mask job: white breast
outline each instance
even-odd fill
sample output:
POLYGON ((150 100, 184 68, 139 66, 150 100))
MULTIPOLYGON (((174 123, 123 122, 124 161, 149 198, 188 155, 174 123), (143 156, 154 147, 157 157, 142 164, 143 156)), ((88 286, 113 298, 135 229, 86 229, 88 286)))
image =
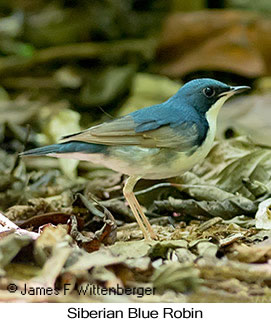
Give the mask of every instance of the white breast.
POLYGON ((159 166, 159 172, 157 172, 157 177, 148 177, 147 178, 148 174, 146 174, 146 178, 155 179, 167 178, 177 176, 193 168, 196 164, 201 162, 208 154, 212 147, 215 138, 216 130, 217 116, 220 110, 224 103, 228 98, 227 96, 223 96, 210 108, 206 114, 206 118, 209 125, 209 129, 205 140, 202 144, 193 154, 189 156, 182 152, 178 153, 178 157, 171 164, 167 164, 163 167, 159 166))
POLYGON ((217 116, 220 109, 228 97, 222 97, 210 108, 206 114, 206 118, 209 125, 209 129, 207 133, 205 141, 202 144, 192 155, 187 155, 183 152, 179 152, 177 158, 171 163, 159 166, 159 171, 157 171, 157 174, 146 174, 144 178, 155 179, 167 178, 180 175, 186 171, 187 171, 194 167, 196 164, 201 162, 208 154, 212 147, 215 138, 216 130, 217 116))

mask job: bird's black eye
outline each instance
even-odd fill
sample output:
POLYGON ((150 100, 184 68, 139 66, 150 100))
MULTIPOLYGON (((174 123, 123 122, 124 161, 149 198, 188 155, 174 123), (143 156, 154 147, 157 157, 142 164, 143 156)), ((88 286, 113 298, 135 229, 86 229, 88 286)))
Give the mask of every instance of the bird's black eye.
POLYGON ((203 89, 203 91, 204 95, 208 98, 212 98, 215 94, 215 90, 214 89, 210 87, 207 87, 203 89))

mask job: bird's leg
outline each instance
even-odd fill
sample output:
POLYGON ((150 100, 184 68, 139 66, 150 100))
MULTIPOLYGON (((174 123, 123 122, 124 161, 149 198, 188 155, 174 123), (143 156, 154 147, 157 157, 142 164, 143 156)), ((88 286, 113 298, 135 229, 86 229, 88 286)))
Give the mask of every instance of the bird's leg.
POLYGON ((123 189, 123 193, 132 211, 133 215, 134 215, 139 226, 143 233, 144 238, 145 240, 149 240, 149 237, 145 227, 137 211, 136 207, 134 203, 133 196, 133 189, 136 183, 139 179, 140 178, 136 177, 132 176, 133 177, 129 177, 123 189))
POLYGON ((153 229, 147 218, 144 213, 138 201, 133 192, 132 196, 134 203, 141 217, 141 218, 146 226, 150 234, 150 236, 151 238, 156 240, 157 238, 157 236, 153 230, 153 229))
POLYGON ((134 187, 137 182, 140 178, 141 177, 139 177, 133 176, 129 177, 124 187, 123 192, 126 199, 131 208, 132 211, 142 231, 145 239, 149 241, 149 236, 143 223, 144 222, 152 239, 153 239, 157 238, 149 222, 144 213, 135 196, 133 192, 134 187))

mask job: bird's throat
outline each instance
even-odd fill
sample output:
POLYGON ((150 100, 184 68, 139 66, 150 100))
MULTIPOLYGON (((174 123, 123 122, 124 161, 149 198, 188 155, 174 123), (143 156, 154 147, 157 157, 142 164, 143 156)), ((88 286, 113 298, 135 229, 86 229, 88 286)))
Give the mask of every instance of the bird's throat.
POLYGON ((224 96, 222 97, 214 103, 206 113, 206 119, 209 121, 207 122, 213 121, 217 119, 217 116, 221 108, 225 102, 228 98, 228 96, 224 96))
POLYGON ((223 96, 212 105, 210 109, 206 112, 206 118, 209 126, 209 130, 207 135, 210 139, 212 141, 214 140, 216 132, 216 129, 217 117, 220 110, 223 105, 228 98, 230 96, 223 96))
POLYGON ((225 102, 229 97, 230 96, 223 96, 212 105, 210 109, 206 112, 206 118, 208 122, 211 134, 212 132, 213 136, 215 136, 216 128, 217 117, 219 112, 221 108, 225 102))

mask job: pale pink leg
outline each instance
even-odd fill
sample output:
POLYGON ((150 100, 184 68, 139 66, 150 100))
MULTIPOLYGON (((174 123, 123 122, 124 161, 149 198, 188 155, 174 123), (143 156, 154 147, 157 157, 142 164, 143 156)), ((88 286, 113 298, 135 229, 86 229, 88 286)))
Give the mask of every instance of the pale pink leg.
POLYGON ((135 196, 133 192, 134 187, 137 182, 140 178, 141 177, 130 176, 132 177, 129 177, 124 187, 123 192, 124 195, 141 229, 146 240, 150 240, 149 239, 148 231, 149 233, 151 238, 153 239, 157 239, 157 237, 152 228, 142 209, 135 196))

